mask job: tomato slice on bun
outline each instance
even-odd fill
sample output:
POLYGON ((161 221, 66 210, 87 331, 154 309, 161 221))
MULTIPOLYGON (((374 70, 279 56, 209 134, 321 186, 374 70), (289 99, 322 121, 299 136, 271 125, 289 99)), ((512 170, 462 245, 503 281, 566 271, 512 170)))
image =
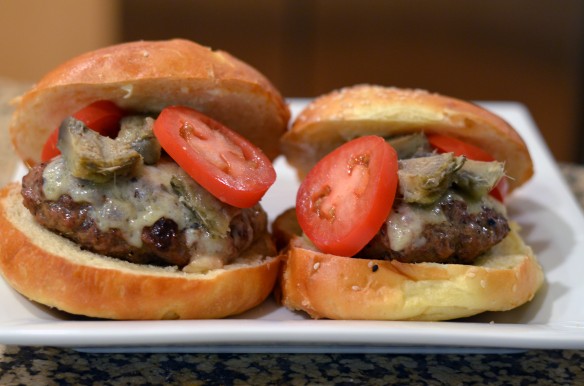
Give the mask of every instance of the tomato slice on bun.
MULTIPOLYGON (((116 136, 119 129, 119 120, 123 117, 124 113, 117 105, 110 101, 105 100, 101 100, 90 104, 73 114, 73 117, 83 122, 86 126, 104 136, 108 136, 112 138, 116 136)), ((41 157, 42 162, 48 161, 61 153, 57 146, 59 130, 57 126, 53 131, 45 143, 42 150, 41 157)))
POLYGON ((299 223, 303 231, 322 252, 343 256, 352 256, 364 247, 375 235, 387 217, 393 204, 398 182, 398 168, 397 153, 383 138, 376 136, 365 136, 348 142, 328 154, 310 171, 300 187, 297 195, 296 208, 299 223))
POLYGON ((154 124, 153 131, 165 151, 196 181, 221 201, 240 208, 251 207, 257 203, 276 179, 276 173, 270 161, 262 151, 242 136, 227 128, 220 123, 193 109, 181 106, 173 106, 163 109, 154 124))

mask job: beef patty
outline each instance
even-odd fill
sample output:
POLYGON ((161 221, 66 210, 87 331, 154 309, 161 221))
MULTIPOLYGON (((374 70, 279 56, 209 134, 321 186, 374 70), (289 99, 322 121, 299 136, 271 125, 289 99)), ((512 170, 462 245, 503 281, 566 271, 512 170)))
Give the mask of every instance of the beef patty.
MULTIPOLYGON (((22 182, 23 203, 42 226, 75 242, 85 249, 101 254, 140 264, 172 265, 183 267, 191 262, 199 253, 208 254, 209 250, 228 255, 220 256, 223 260, 229 260, 238 255, 241 249, 246 248, 261 232, 265 231, 266 216, 259 206, 243 210, 232 218, 230 225, 230 234, 223 238, 211 238, 214 246, 205 248, 199 244, 210 243, 208 233, 200 223, 191 223, 188 235, 186 229, 179 229, 177 223, 171 219, 161 217, 152 224, 141 229, 141 246, 131 245, 120 229, 100 229, 97 222, 92 216, 92 204, 85 202, 76 202, 68 194, 63 194, 56 200, 47 200, 43 190, 43 172, 47 164, 40 164, 31 169, 22 182), (198 236, 205 236, 207 240, 197 239, 198 236), (217 243, 223 244, 218 248, 217 243)), ((176 201, 181 202, 178 195, 176 201)))
POLYGON ((469 206, 465 200, 459 197, 449 195, 432 207, 408 212, 420 218, 410 219, 410 223, 414 222, 418 224, 419 231, 409 238, 408 242, 397 250, 391 244, 391 231, 397 227, 393 222, 397 221, 400 216, 399 211, 407 208, 408 204, 400 203, 392 209, 394 216, 390 215, 388 219, 374 238, 356 257, 395 260, 406 263, 434 262, 447 263, 472 264, 476 258, 487 251, 494 245, 498 243, 507 235, 510 230, 507 219, 504 215, 485 203, 474 204, 473 210, 469 210, 469 206), (431 216, 422 215, 422 210, 432 211, 432 216, 439 212, 441 221, 427 221, 431 216))

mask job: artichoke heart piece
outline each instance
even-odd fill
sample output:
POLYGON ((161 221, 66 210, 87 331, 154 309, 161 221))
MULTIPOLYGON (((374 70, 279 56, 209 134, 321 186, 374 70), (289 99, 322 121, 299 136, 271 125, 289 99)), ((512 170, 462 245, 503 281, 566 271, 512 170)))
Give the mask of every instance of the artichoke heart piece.
POLYGON ((155 164, 159 161, 161 154, 161 147, 159 142, 154 135, 152 130, 154 122, 152 117, 143 115, 125 116, 120 122, 121 128, 116 140, 129 144, 129 146, 140 154, 143 158, 145 165, 151 165, 155 164))
POLYGON ((195 181, 185 176, 180 175, 176 175, 171 178, 170 184, 174 192, 180 197, 180 201, 190 210, 196 219, 196 222, 202 225, 212 236, 222 238, 226 237, 229 233, 231 220, 235 214, 236 208, 227 206, 214 197, 214 196, 202 187, 195 181))
POLYGON ((454 179, 454 183, 460 188, 472 196, 472 197, 479 198, 489 193, 497 184, 504 175, 505 170, 505 166, 503 162, 494 161, 490 162, 467 160, 461 168, 456 173, 454 179))
POLYGON ((404 201, 408 203, 427 204, 433 203, 441 197, 451 185, 454 179, 455 172, 462 167, 465 162, 465 157, 456 157, 451 152, 437 155, 400 160, 398 173, 399 183, 399 190, 403 197, 404 201))
POLYGON ((432 152, 427 138, 423 133, 419 132, 420 133, 408 134, 389 138, 385 140, 396 150, 399 159, 407 159, 427 155, 432 152))
POLYGON ((83 122, 71 117, 64 120, 59 129, 58 147, 69 170, 73 176, 99 183, 103 183, 111 180, 116 176, 130 176, 135 175, 142 164, 142 157, 127 144, 101 135, 85 126, 83 122))

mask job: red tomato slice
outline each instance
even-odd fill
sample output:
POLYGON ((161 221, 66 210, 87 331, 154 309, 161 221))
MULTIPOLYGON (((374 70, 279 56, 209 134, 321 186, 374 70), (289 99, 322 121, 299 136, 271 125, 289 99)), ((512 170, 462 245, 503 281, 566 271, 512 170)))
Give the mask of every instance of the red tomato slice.
POLYGON ((180 106, 172 106, 163 109, 154 124, 153 130, 163 149, 196 181, 221 201, 240 208, 250 207, 257 203, 276 179, 276 173, 270 161, 261 150, 246 139, 228 128, 195 110, 180 106))
MULTIPOLYGON (((429 143, 441 153, 446 153, 451 152, 458 156, 464 156, 472 160, 488 162, 495 161, 495 158, 480 148, 455 138, 438 134, 428 134, 427 136, 429 143)), ((505 176, 500 181, 490 193, 493 197, 502 202, 504 201, 508 188, 508 182, 505 176)))
POLYGON ((44 162, 48 161, 57 156, 60 155, 60 151, 57 147, 58 137, 59 131, 56 127, 51 133, 44 145, 41 154, 41 161, 44 162))
POLYGON ((116 105, 112 101, 102 100, 93 103, 75 113, 73 117, 85 123, 85 125, 104 136, 108 136, 111 138, 115 138, 119 130, 119 122, 125 113, 116 105))
POLYGON ((508 179, 504 176, 503 176, 496 186, 489 192, 489 194, 499 201, 503 203, 508 192, 508 179))
MULTIPOLYGON (((123 111, 112 102, 103 100, 91 104, 73 114, 73 117, 83 122, 89 128, 105 136, 115 137, 119 129, 119 122, 123 115, 123 111)), ((59 127, 57 127, 50 135, 42 149, 41 160, 44 162, 49 160, 60 154, 60 150, 57 147, 59 127)))
POLYGON ((376 136, 364 136, 346 143, 324 157, 308 174, 299 189, 296 202, 297 217, 302 230, 322 252, 343 256, 352 256, 364 247, 376 234, 389 214, 395 197, 398 181, 398 164, 396 151, 383 138, 376 136))
POLYGON ((451 152, 458 156, 465 156, 470 159, 480 161, 490 162, 496 160, 490 154, 478 147, 467 143, 455 138, 438 134, 428 134, 427 137, 430 144, 440 152, 445 153, 451 152))

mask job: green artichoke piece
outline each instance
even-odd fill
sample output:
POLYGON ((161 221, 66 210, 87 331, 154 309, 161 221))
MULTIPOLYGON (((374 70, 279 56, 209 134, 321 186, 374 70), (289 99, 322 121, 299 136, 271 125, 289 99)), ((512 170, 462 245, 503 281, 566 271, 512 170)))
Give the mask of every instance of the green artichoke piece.
POLYGON ((467 159, 463 166, 456 172, 454 179, 454 183, 460 188, 475 198, 479 198, 489 193, 496 185, 504 175, 505 171, 505 166, 503 162, 494 161, 490 162, 476 161, 467 159))
POLYGON ((385 140, 396 150, 399 159, 406 159, 429 154, 431 151, 429 143, 425 135, 421 133, 408 134, 390 138, 385 140))
POLYGON ((209 233, 215 237, 224 238, 229 234, 232 215, 230 212, 231 208, 228 208, 211 194, 196 182, 188 177, 181 175, 176 175, 171 178, 170 183, 173 190, 180 198, 180 200, 193 214, 196 222, 202 225, 209 233))
POLYGON ((432 156, 400 160, 398 173, 399 183, 399 190, 403 197, 404 201, 408 203, 425 204, 429 204, 438 200, 452 184, 456 171, 462 167, 465 162, 465 157, 455 157, 452 152, 432 156))
POLYGON ((59 134, 57 146, 61 152, 67 166, 73 176, 99 183, 110 181, 116 176, 133 176, 142 164, 142 157, 127 144, 102 135, 90 129, 77 119, 70 117, 64 120, 59 129, 59 134))
POLYGON ((131 148, 138 152, 143 158, 145 165, 151 165, 155 164, 159 161, 161 154, 161 148, 160 144, 154 135, 152 130, 154 122, 153 118, 149 116, 136 115, 122 118, 120 123, 121 127, 116 140, 129 144, 131 148))

